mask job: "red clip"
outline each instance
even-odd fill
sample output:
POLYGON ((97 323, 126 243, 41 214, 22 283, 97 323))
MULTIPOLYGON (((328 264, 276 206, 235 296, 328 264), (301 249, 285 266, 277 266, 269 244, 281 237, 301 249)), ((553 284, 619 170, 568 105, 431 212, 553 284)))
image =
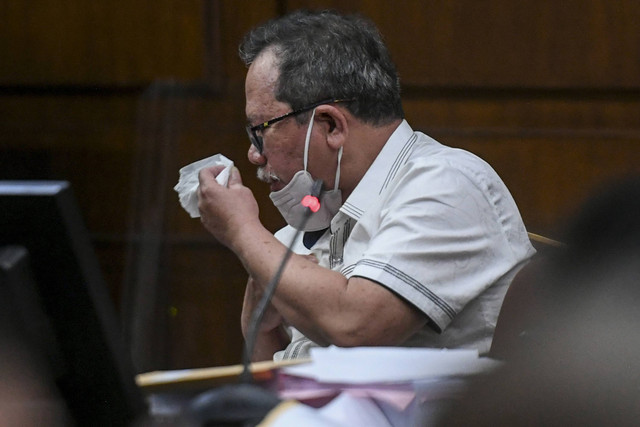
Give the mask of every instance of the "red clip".
POLYGON ((304 206, 309 208, 314 213, 318 211, 320 207, 320 203, 317 197, 311 196, 312 195, 307 195, 302 199, 301 204, 304 206))

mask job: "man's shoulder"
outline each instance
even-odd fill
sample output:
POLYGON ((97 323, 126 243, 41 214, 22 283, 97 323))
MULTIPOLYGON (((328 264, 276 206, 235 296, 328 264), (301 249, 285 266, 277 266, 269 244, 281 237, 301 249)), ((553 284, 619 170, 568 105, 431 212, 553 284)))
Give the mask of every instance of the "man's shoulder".
POLYGON ((474 153, 462 148, 446 145, 421 132, 415 132, 418 138, 417 142, 414 146, 411 155, 407 158, 406 166, 410 169, 414 170, 418 169, 436 171, 467 174, 474 175, 490 173, 495 175, 495 172, 489 163, 474 153))

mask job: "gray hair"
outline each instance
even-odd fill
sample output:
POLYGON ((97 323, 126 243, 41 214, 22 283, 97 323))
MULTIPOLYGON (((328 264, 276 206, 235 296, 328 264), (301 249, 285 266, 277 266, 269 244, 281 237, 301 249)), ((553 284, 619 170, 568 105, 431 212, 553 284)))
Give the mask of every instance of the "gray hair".
POLYGON ((300 10, 284 16, 271 20, 249 32, 244 38, 239 48, 240 59, 248 66, 262 53, 268 50, 274 52, 280 73, 275 91, 275 100, 288 103, 294 110, 327 98, 347 98, 356 100, 345 104, 350 112, 359 119, 373 125, 382 125, 404 116, 400 95, 400 84, 394 64, 378 30, 372 22, 359 15, 341 15, 334 11, 317 12, 300 10))

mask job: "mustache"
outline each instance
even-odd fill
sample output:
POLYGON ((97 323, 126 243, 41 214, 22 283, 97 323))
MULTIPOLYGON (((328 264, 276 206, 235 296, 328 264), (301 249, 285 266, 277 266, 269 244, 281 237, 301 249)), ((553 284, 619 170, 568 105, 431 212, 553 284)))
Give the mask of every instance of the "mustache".
POLYGON ((269 170, 268 170, 264 167, 259 167, 257 170, 256 175, 259 180, 268 183, 279 181, 280 181, 280 179, 276 174, 269 170))

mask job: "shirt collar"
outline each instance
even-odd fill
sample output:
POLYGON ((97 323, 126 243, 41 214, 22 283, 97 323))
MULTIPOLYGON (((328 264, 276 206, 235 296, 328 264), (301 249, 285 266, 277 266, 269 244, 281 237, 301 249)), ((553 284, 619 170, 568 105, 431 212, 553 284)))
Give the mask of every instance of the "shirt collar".
POLYGON ((362 215, 386 186, 389 180, 394 174, 398 166, 399 162, 404 162, 407 155, 407 147, 413 138, 414 132, 406 120, 403 120, 399 126, 394 131, 372 164, 349 197, 340 209, 340 212, 353 218, 359 220, 362 215))

